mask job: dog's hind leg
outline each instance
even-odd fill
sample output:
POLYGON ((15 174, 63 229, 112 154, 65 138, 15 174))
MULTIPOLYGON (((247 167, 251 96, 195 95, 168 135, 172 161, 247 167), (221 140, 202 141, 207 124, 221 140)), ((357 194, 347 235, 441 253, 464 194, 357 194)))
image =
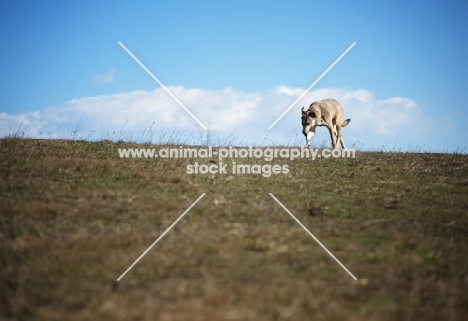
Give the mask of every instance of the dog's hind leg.
POLYGON ((342 149, 346 149, 345 143, 343 139, 341 129, 342 129, 341 126, 337 126, 337 145, 340 144, 341 144, 342 149))
MULTIPOLYGON (((337 147, 337 140, 335 136, 336 135, 334 130, 334 126, 332 125, 328 125, 330 126, 327 126, 331 138, 333 150, 334 149, 337 147)), ((337 134, 340 134, 340 130, 337 125, 337 134)))
POLYGON ((341 136, 340 141, 342 149, 347 149, 345 145, 345 143, 342 137, 341 136))

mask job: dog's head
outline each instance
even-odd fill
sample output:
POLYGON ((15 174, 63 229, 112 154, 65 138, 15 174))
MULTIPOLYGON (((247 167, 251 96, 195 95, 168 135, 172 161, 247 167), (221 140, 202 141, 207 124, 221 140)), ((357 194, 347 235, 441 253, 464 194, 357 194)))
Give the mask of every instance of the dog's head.
POLYGON ((302 133, 306 136, 310 129, 318 125, 316 112, 312 110, 305 110, 303 106, 301 110, 302 115, 301 117, 303 129, 302 133))

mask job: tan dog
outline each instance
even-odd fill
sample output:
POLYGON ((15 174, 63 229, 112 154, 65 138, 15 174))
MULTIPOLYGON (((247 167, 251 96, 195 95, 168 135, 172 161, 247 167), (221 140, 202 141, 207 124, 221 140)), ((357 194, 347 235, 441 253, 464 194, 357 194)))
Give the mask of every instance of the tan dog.
POLYGON ((333 148, 337 148, 338 143, 341 143, 341 148, 346 149, 344 141, 342 137, 341 128, 349 124, 352 119, 343 120, 344 114, 343 108, 341 106, 335 99, 325 99, 320 101, 316 101, 312 103, 307 111, 302 106, 302 117, 303 133, 306 137, 307 147, 310 147, 310 140, 315 133, 316 126, 326 126, 329 131, 333 148))

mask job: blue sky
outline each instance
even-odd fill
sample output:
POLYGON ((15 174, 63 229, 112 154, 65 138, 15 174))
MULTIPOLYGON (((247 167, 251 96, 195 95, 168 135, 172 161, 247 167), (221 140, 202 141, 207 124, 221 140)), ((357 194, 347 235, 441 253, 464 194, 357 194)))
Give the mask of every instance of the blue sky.
MULTIPOLYGON (((169 2, 151 1, 118 2, 110 1, 5 1, 0 4, 1 74, 0 135, 5 136, 22 126, 29 137, 65 137, 79 123, 81 138, 108 138, 110 132, 123 131, 126 138, 137 139, 148 127, 157 132, 180 130, 191 138, 199 136, 199 128, 176 103, 168 99, 157 83, 117 44, 119 40, 126 46, 203 121, 210 124, 212 135, 226 137, 235 132, 244 143, 258 143, 266 137, 273 143, 289 143, 292 136, 302 145, 299 111, 301 106, 328 95, 339 100, 351 122, 343 132, 348 145, 365 148, 421 149, 431 151, 466 151, 468 131, 465 121, 467 114, 465 93, 468 82, 467 1, 399 1, 383 2, 361 1, 288 1, 280 2, 258 1, 173 1, 169 2), (312 93, 291 110, 271 131, 266 129, 353 41, 358 44, 313 88, 312 93)), ((327 141, 326 130, 320 128, 316 142, 327 141)))

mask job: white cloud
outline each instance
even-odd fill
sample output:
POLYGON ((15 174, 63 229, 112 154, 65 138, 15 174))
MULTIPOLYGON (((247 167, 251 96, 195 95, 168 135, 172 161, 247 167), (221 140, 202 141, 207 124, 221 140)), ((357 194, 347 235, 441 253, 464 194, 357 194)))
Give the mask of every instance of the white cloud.
POLYGON ((38 111, 28 113, 14 114, 0 113, 0 136, 9 135, 14 135, 16 134, 21 136, 24 135, 34 137, 40 137, 42 134, 41 130, 47 126, 47 120, 43 119, 42 113, 38 111))
POLYGON ((115 80, 115 75, 116 69, 112 69, 108 71, 94 76, 92 81, 93 83, 106 84, 113 83, 115 80))
MULTIPOLYGON (((298 143, 303 145, 299 111, 302 106, 308 107, 312 101, 327 98, 336 98, 345 109, 345 118, 351 118, 352 122, 344 130, 345 139, 348 144, 355 139, 365 143, 368 138, 379 139, 383 142, 394 139, 397 135, 405 135, 413 130, 412 120, 420 117, 421 109, 413 100, 403 97, 391 97, 384 99, 376 99, 373 93, 365 89, 333 88, 320 89, 310 92, 271 130, 267 129, 306 89, 281 86, 265 92, 243 92, 228 88, 221 90, 206 90, 179 86, 168 88, 203 123, 210 128, 210 133, 226 137, 235 131, 240 142, 258 144, 268 135, 270 143, 285 144, 291 141, 291 135, 297 135, 298 143)), ((161 132, 179 131, 193 140, 198 139, 201 128, 163 89, 158 88, 153 91, 136 91, 76 99, 35 112, 19 114, 0 114, 0 135, 13 134, 18 127, 25 128, 25 135, 33 137, 65 137, 78 127, 82 127, 78 136, 82 138, 105 139, 149 139, 148 131, 159 137, 161 132)), ((324 129, 325 139, 327 135, 324 129)))

